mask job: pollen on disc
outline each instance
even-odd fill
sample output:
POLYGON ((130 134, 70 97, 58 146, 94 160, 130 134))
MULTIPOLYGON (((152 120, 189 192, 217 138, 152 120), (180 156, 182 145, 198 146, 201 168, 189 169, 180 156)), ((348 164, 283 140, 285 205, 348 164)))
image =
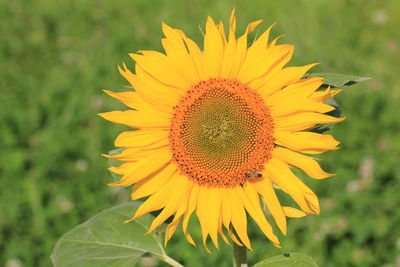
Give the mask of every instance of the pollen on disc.
POLYGON ((236 80, 230 79, 211 79, 199 83, 188 90, 174 109, 174 115, 172 119, 169 137, 174 161, 178 165, 181 172, 191 178, 194 182, 211 187, 232 187, 246 183, 245 174, 261 171, 265 163, 270 159, 274 144, 273 135, 274 125, 267 106, 258 94, 236 80))

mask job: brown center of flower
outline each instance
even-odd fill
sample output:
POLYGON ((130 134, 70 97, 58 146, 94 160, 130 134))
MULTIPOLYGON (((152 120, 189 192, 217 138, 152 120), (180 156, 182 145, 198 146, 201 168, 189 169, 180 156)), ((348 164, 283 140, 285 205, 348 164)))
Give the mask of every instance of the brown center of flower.
POLYGON ((272 118, 266 105, 257 93, 236 80, 230 79, 211 79, 199 83, 188 90, 174 109, 174 115, 171 122, 171 127, 169 135, 173 156, 173 161, 178 165, 181 172, 200 185, 205 185, 211 187, 232 187, 245 184, 249 177, 259 177, 258 173, 263 170, 263 165, 270 159, 274 144, 273 133, 274 127, 272 118))

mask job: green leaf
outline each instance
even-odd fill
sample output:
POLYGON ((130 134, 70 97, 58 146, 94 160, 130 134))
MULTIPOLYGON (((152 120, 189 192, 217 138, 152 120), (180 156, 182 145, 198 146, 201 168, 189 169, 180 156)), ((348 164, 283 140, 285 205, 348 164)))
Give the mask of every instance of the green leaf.
POLYGON ((336 87, 349 86, 358 83, 366 81, 372 79, 368 77, 363 77, 351 75, 332 73, 310 73, 305 75, 305 77, 320 77, 325 78, 323 85, 327 86, 336 87))
POLYGON ((153 218, 149 215, 145 215, 129 223, 123 223, 132 216, 141 202, 129 202, 101 212, 62 236, 56 244, 51 256, 54 266, 134 266, 142 256, 149 256, 163 260, 174 266, 181 266, 180 264, 167 256, 162 246, 160 237, 156 234, 144 235, 150 223, 153 218))
POLYGON ((319 267, 316 263, 313 259, 313 258, 307 255, 299 253, 286 253, 286 254, 275 256, 268 259, 266 259, 254 265, 254 267, 290 267, 294 266, 299 267, 319 267))

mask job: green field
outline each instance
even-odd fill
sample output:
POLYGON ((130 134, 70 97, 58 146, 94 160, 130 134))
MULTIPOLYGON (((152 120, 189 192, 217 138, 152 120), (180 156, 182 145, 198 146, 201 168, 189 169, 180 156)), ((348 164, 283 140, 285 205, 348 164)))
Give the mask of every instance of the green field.
MULTIPOLYGON (((255 250, 249 254, 250 264, 266 257, 292 251, 302 252, 313 256, 321 266, 400 266, 400 160, 400 79, 399 73, 400 51, 400 2, 396 0, 378 0, 218 1, 205 0, 169 1, 155 0, 105 1, 74 0, 68 1, 28 0, 0 1, 0 267, 51 266, 49 256, 56 241, 62 234, 100 211, 129 199, 129 188, 111 188, 105 185, 113 179, 107 170, 108 162, 99 155, 113 149, 113 140, 124 127, 109 123, 99 117, 96 113, 125 108, 121 104, 105 95, 101 90, 122 91, 127 83, 119 74, 116 67, 124 61, 132 64, 127 54, 142 49, 161 50, 161 21, 181 29, 198 42, 202 38, 198 25, 204 27, 207 14, 226 22, 232 7, 236 6, 239 30, 243 30, 247 22, 264 18, 263 28, 277 21, 273 35, 287 34, 280 42, 294 44, 297 48, 291 65, 321 62, 313 71, 345 73, 373 77, 371 81, 347 88, 336 99, 341 106, 347 119, 333 128, 333 133, 341 142, 341 149, 324 155, 323 167, 338 176, 322 181, 304 180, 320 196, 322 215, 290 220, 287 237, 281 237, 283 249, 276 248, 252 225, 250 231, 255 250)), ((178 232, 167 247, 167 252, 187 266, 231 266, 230 247, 224 245, 209 256, 201 246, 193 249, 178 232)))

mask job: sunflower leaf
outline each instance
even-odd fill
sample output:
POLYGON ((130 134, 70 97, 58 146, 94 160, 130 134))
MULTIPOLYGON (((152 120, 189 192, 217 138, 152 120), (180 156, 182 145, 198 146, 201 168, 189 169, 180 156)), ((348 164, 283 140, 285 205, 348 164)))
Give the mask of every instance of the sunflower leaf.
POLYGON ((372 79, 368 77, 363 77, 351 75, 332 73, 309 73, 304 76, 306 77, 321 77, 325 79, 323 83, 324 86, 338 87, 347 86, 366 81, 372 79))
POLYGON ((254 265, 254 267, 289 267, 293 266, 302 267, 318 267, 317 263, 315 262, 313 258, 307 255, 300 253, 286 253, 286 254, 275 256, 261 261, 254 265))
POLYGON ((133 266, 139 261, 141 257, 151 257, 163 260, 170 263, 174 262, 176 267, 181 265, 167 256, 161 243, 161 237, 153 233, 144 235, 152 219, 151 215, 145 215, 129 223, 124 223, 124 221, 132 217, 140 202, 128 202, 110 209, 105 210, 91 218, 82 224, 77 226, 62 236, 56 244, 51 255, 51 259, 55 267, 56 266, 133 266))

